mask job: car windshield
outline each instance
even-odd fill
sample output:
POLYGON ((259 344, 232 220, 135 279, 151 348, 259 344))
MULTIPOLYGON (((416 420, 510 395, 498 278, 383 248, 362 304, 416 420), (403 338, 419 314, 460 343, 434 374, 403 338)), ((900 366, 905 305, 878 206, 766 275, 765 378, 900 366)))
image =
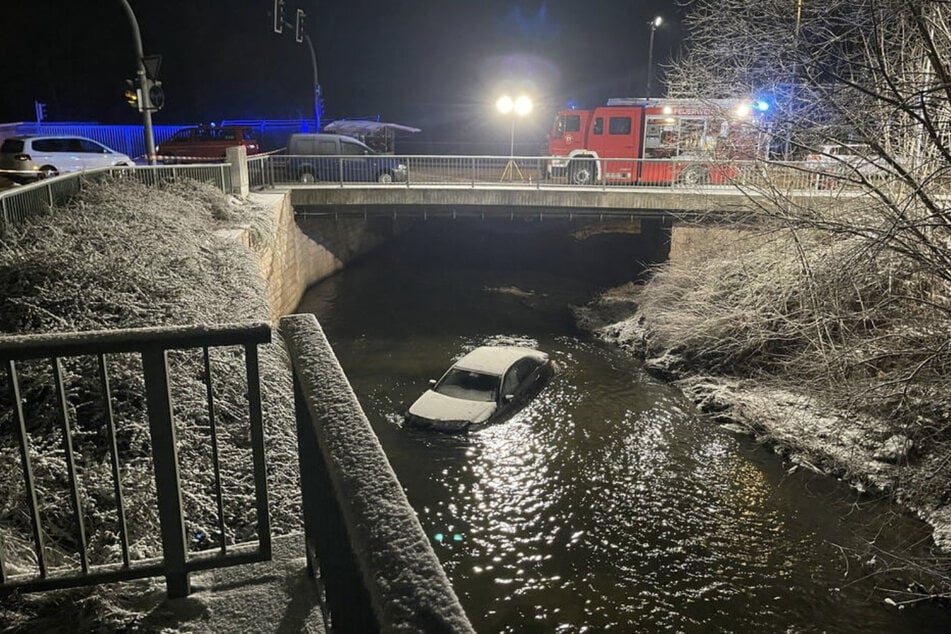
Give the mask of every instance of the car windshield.
POLYGON ((500 377, 497 376, 452 368, 434 388, 435 392, 451 397, 474 401, 489 402, 496 402, 500 377))

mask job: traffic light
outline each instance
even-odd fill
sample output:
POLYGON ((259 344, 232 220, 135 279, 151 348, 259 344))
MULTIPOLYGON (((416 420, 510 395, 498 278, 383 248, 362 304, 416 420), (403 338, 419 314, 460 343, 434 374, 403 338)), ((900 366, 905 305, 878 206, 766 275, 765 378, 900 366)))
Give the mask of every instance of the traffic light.
POLYGON ((161 110, 164 106, 165 102, 165 96, 161 81, 153 81, 149 80, 148 83, 149 84, 147 93, 148 99, 148 106, 150 110, 155 111, 161 110))
POLYGON ((297 43, 303 42, 305 33, 305 21, 306 13, 301 9, 297 9, 296 20, 295 39, 297 43))
POLYGON ((135 109, 141 112, 142 110, 142 105, 140 97, 140 91, 134 80, 128 79, 130 80, 126 80, 126 88, 124 94, 124 96, 126 103, 135 109))
POLYGON ((273 21, 273 28, 274 32, 280 34, 283 32, 284 18, 284 6, 285 0, 274 0, 273 21))

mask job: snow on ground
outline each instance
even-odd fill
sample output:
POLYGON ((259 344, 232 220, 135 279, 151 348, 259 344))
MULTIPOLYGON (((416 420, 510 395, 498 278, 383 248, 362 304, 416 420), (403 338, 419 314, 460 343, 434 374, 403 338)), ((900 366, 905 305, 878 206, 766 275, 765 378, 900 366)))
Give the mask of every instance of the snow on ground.
POLYGON ((932 472, 936 461, 951 459, 951 448, 921 460, 913 459, 914 444, 909 438, 889 432, 885 421, 838 411, 817 399, 790 389, 771 386, 758 381, 720 376, 690 375, 674 351, 649 351, 650 327, 637 312, 630 286, 612 290, 590 305, 574 309, 580 327, 642 359, 647 371, 678 386, 711 419, 733 431, 747 434, 783 453, 798 466, 844 479, 861 491, 871 488, 889 493, 932 526, 934 539, 939 548, 951 552, 951 507, 909 488, 904 483, 922 481, 909 472, 932 472))

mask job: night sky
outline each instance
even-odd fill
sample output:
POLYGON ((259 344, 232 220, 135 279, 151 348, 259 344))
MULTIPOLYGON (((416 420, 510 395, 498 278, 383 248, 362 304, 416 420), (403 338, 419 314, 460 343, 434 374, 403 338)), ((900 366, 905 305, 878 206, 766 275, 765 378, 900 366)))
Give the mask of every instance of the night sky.
MULTIPOLYGON (((580 107, 597 105, 610 97, 643 94, 651 17, 662 14, 667 23, 656 32, 654 60, 661 63, 677 52, 682 37, 675 0, 483 0, 468 2, 457 0, 286 0, 286 19, 292 23, 297 7, 307 11, 307 27, 317 49, 319 76, 325 100, 325 119, 381 115, 381 119, 422 128, 424 139, 471 142, 508 137, 509 127, 494 111, 494 100, 504 91, 529 93, 536 100, 536 112, 519 124, 519 143, 541 142, 554 111, 572 102, 580 107)), ((146 54, 162 54, 161 75, 168 105, 153 117, 156 124, 187 124, 228 119, 295 118, 312 116, 312 72, 307 44, 296 44, 292 28, 279 35, 272 32, 272 0, 130 0, 141 28, 146 54)), ((111 0, 21 0, 4 4, 2 89, 0 93, 0 123, 34 119, 34 100, 48 102, 48 120, 138 124, 142 118, 123 101, 124 80, 134 76, 135 64, 131 32, 120 2, 111 0)))

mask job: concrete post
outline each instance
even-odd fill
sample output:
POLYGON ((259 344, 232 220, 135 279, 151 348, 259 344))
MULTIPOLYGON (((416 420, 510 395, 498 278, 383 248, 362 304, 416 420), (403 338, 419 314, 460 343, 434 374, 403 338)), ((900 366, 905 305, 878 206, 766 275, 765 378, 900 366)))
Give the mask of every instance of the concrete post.
POLYGON ((230 164, 232 188, 232 194, 244 198, 249 195, 249 175, 247 163, 247 151, 245 146, 240 145, 226 148, 226 161, 230 164))

